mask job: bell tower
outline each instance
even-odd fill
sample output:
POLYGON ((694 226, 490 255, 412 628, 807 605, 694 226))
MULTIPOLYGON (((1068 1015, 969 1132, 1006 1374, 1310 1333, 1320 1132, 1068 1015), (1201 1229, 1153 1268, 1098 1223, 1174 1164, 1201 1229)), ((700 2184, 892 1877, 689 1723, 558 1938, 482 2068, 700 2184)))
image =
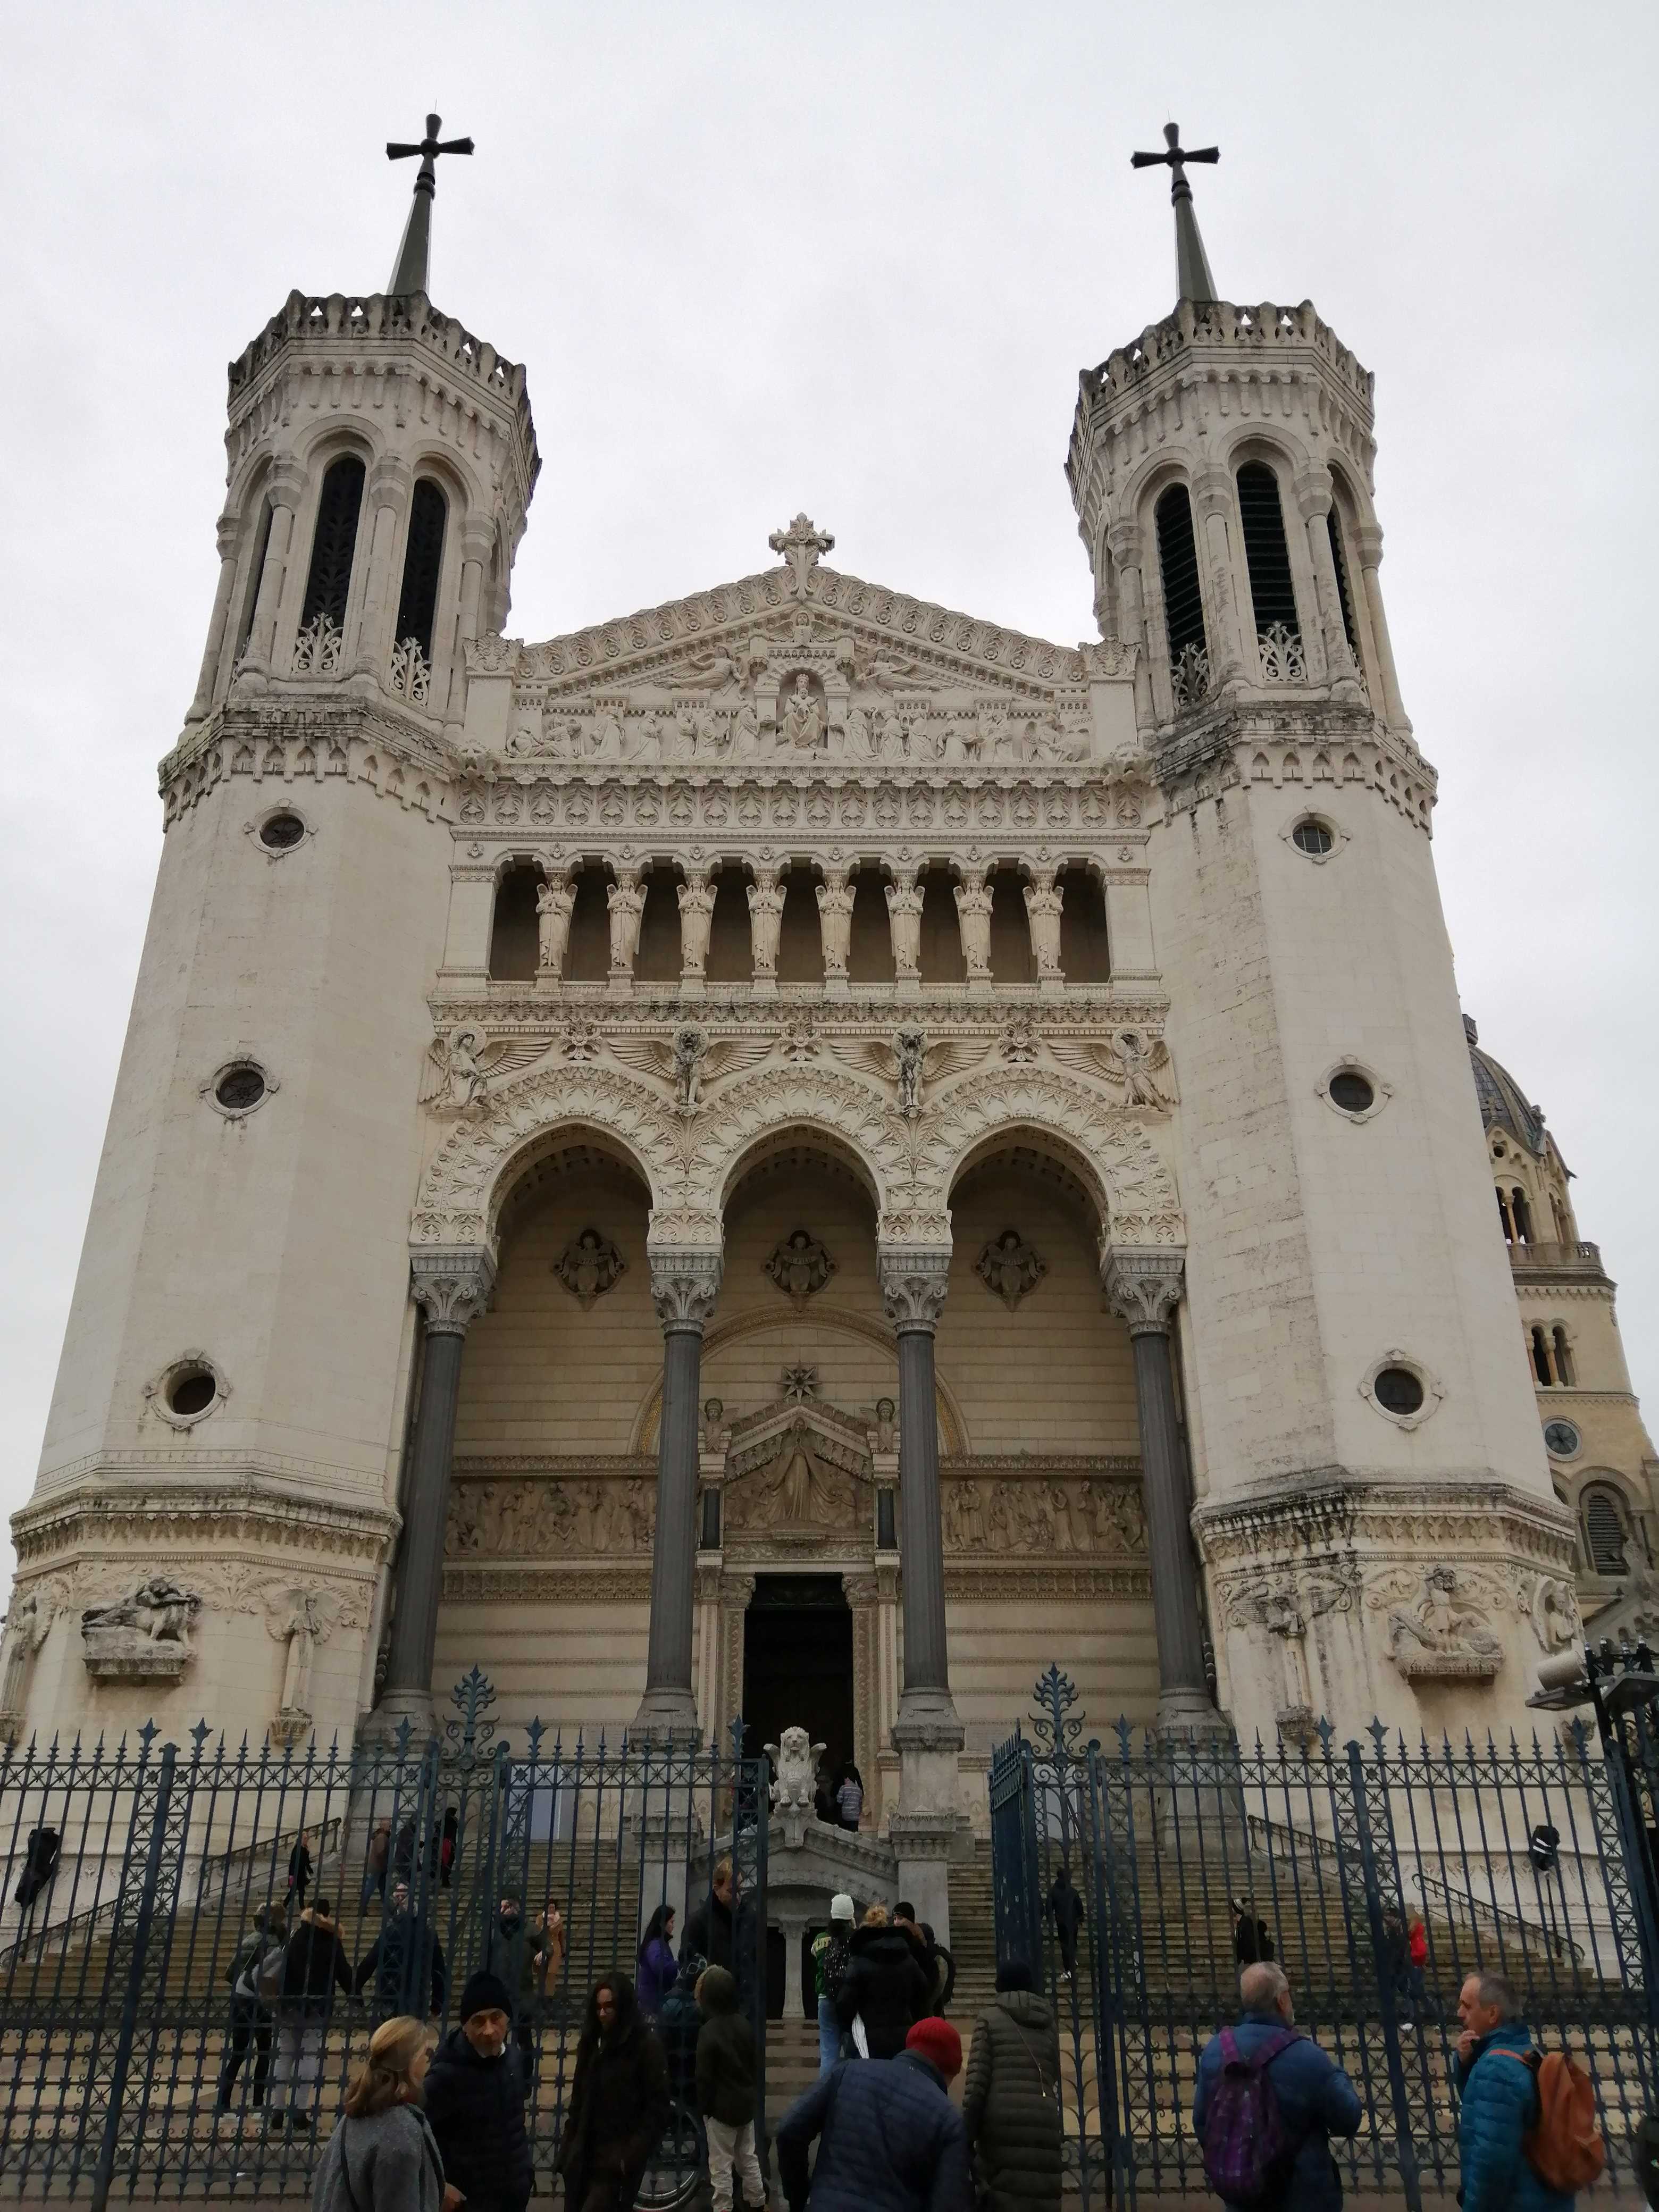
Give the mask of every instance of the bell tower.
POLYGON ((221 568, 198 681, 180 738, 160 767, 164 829, 158 879, 33 1498, 14 1520, 22 1595, 38 1637, 15 1728, 185 1726, 204 1709, 234 1738, 346 1738, 370 1697, 386 1565, 404 1519, 398 1492, 407 1408, 424 1356, 410 1290, 407 1208, 422 1161, 418 1093, 450 888, 454 777, 471 641, 500 627, 538 463, 525 372, 431 301, 428 270, 435 161, 471 143, 440 141, 434 116, 421 144, 387 151, 421 159, 410 219, 386 293, 293 294, 228 370, 228 493, 219 526, 221 568), (157 1574, 181 1586, 171 1616, 189 1624, 164 1656, 141 1648, 112 1674, 80 1631, 84 1609, 122 1602, 157 1574), (284 1665, 295 1619, 312 1624, 301 1676, 284 1665), (305 1680, 304 1711, 284 1709, 294 1679, 305 1680))
POLYGON ((1170 170, 1179 290, 1172 312, 1082 374, 1066 470, 1092 570, 1103 653, 1121 683, 1133 678, 1136 738, 1162 793, 1148 854, 1157 970, 1170 996, 1167 1036, 1181 1075, 1181 1174, 1190 1238, 1182 1346, 1184 1411, 1219 1690, 1241 1734, 1292 1735, 1324 1711, 1345 1734, 1378 1712, 1414 1737, 1487 1682, 1493 1726, 1518 1717, 1543 1650, 1517 1593, 1571 1573, 1571 1538, 1553 1498, 1498 1236, 1430 843, 1435 782, 1402 707, 1379 580, 1382 535, 1373 503, 1373 378, 1309 303, 1239 307, 1216 295, 1186 169, 1218 151, 1188 152, 1170 124, 1165 152, 1133 157, 1170 170))

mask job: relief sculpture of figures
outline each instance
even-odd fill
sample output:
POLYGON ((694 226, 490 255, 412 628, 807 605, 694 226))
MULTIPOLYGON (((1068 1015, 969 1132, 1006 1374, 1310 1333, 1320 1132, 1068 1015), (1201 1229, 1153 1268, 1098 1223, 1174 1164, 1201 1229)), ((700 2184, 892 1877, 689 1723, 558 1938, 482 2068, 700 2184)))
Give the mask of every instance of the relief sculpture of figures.
POLYGON ((682 974, 688 978, 701 979, 705 972, 715 893, 712 878, 694 878, 677 887, 677 900, 681 917, 682 974))
POLYGON ((901 1030, 896 1036, 896 1079, 899 1110, 907 1118, 915 1118, 921 1111, 926 1046, 925 1036, 919 1030, 901 1030))
POLYGON ((1031 941, 1040 980, 1060 980, 1063 974, 1060 960, 1061 894, 1056 881, 1046 887, 1035 884, 1025 886, 1024 895, 1029 915, 1031 941))
POLYGON ((561 975, 568 945, 571 917, 575 894, 572 884, 546 877, 537 889, 537 905, 539 973, 556 979, 561 975))
POLYGON ((638 879, 629 885, 619 881, 607 890, 611 945, 611 969, 612 975, 632 975, 639 939, 645 896, 642 883, 638 879))
POLYGON ((752 968, 757 977, 775 976, 784 895, 778 871, 757 870, 756 882, 747 887, 746 896, 751 918, 752 968))
POLYGON ((993 895, 988 881, 975 884, 969 878, 955 886, 953 895, 959 918, 960 933, 968 981, 971 982, 990 981, 990 934, 993 895))
POLYGON ((821 941, 826 977, 845 978, 847 974, 854 896, 850 874, 827 875, 824 882, 816 887, 815 896, 820 915, 821 941))
POLYGON ((923 896, 919 880, 908 885, 900 881, 884 885, 884 896, 890 915, 892 948, 896 974, 902 978, 917 978, 921 970, 921 931, 923 896))
POLYGON ((752 701, 745 699, 734 716, 732 726, 732 747, 733 757, 737 761, 750 761, 761 757, 764 750, 759 720, 752 701))
POLYGON ((809 678, 801 673, 796 677, 794 690, 788 698, 781 720, 781 740, 787 750, 817 750, 823 736, 824 724, 822 708, 811 692, 809 678))

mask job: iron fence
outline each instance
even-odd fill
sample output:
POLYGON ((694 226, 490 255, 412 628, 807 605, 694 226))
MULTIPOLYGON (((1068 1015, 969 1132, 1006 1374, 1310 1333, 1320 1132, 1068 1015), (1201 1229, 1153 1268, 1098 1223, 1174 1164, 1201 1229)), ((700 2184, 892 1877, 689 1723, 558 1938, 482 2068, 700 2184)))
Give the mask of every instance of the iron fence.
MULTIPOLYGON (((732 1966, 759 2051, 765 2049, 767 1765, 742 1759, 740 1726, 729 1749, 673 1741, 563 1741, 536 1723, 510 1732, 495 1723, 492 1686, 475 1668, 439 1733, 339 1751, 229 1751, 200 1723, 183 1746, 159 1742, 153 1724, 114 1750, 32 1747, 0 1762, 0 2187, 27 2194, 185 2196, 306 2192, 349 2078, 379 2020, 402 2010, 430 2014, 441 2034, 451 2029, 462 1984, 481 1965, 510 1966, 515 2039, 529 2079, 526 2118, 540 2191, 549 2192, 590 1989, 605 1974, 633 1973, 642 1929, 659 1904, 674 1908, 681 1937, 723 1857, 733 1863, 732 1966), (313 2011, 234 1985, 244 1945, 275 1907, 292 1935, 302 1907, 338 1936, 342 1976, 313 2011), (371 1864, 376 1832, 385 1838, 385 1870, 371 1864)), ((690 2081, 696 2041, 664 2027, 676 2103, 641 2191, 641 2204, 680 2205, 696 2196, 702 2148, 690 2081)), ((755 2113, 764 2142, 764 2060, 755 2113)))
POLYGON ((1471 1971, 1497 1969, 1511 1978, 1538 2042, 1571 2048, 1589 2066, 1613 2175, 1630 2173, 1634 2137, 1659 2073, 1659 1946, 1653 1942, 1659 1748, 1650 1710, 1625 1718, 1622 1752, 1578 1720, 1544 1741, 1407 1746, 1375 1724, 1364 1741, 1338 1744, 1322 1725, 1304 1747, 1243 1750, 1230 1741, 1162 1740, 1120 1723, 1109 1742, 1083 1741, 1073 1685, 1054 1668, 1037 1686, 1043 1713, 1034 1736, 1020 1729, 994 1753, 990 1784, 996 1956, 1030 1963, 1051 1999, 1060 2037, 1067 2168, 1083 2205, 1134 2204, 1140 2191, 1206 2193, 1191 2112, 1199 2055, 1217 2028, 1237 2018, 1240 1966, 1261 1951, 1290 1978, 1297 2020, 1347 2072, 1363 2106, 1359 2133, 1333 2148, 1351 2185, 1398 2191, 1416 2209, 1425 2187, 1455 2188, 1458 2167, 1454 2066, 1458 1990, 1471 1971), (1426 1955, 1413 1965, 1410 1932, 1420 1922, 1426 1955), (1055 1887, 1063 1867, 1079 1905, 1055 1887))

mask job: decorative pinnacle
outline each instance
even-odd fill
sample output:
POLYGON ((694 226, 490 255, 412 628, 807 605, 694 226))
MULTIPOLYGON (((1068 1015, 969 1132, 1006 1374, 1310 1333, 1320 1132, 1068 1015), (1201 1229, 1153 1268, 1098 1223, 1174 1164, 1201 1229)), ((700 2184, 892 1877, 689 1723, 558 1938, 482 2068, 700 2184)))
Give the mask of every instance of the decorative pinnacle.
POLYGON ((435 112, 426 117, 426 137, 418 143, 388 142, 386 151, 389 161, 420 156, 421 165, 415 181, 411 207, 387 292, 392 296, 429 291, 430 206, 435 195, 435 157, 447 154, 471 155, 475 144, 470 137, 443 142, 437 137, 442 121, 435 112))
POLYGON ((1135 152, 1130 156, 1133 168, 1167 165, 1172 172, 1171 198, 1175 210, 1180 300, 1202 303, 1212 302, 1218 297, 1197 223, 1191 188, 1183 165, 1188 163, 1216 164, 1220 157, 1218 147, 1190 150, 1182 149, 1178 125, 1171 121, 1164 127, 1167 150, 1162 153, 1135 152))
POLYGON ((810 575, 821 556, 834 549, 834 536, 818 532, 811 519, 801 511, 786 528, 772 532, 768 541, 770 549, 786 561, 792 572, 792 592, 799 600, 808 597, 810 575))

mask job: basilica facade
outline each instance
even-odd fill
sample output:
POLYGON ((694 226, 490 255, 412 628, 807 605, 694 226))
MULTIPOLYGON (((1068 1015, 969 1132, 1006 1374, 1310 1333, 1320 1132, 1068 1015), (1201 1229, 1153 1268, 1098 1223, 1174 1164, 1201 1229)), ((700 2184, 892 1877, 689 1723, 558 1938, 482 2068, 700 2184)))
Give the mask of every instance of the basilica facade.
MULTIPOLYGON (((408 289, 290 299, 232 366, 221 575, 194 703, 161 771, 161 868, 35 1493, 14 1522, 20 1565, 4 1662, 7 1730, 107 1729, 147 1714, 293 1742, 427 1720, 456 1676, 483 1664, 509 1723, 776 1736, 797 1723, 866 1778, 866 1821, 917 1865, 983 1819, 985 1760, 1054 1658, 1078 1680, 1088 1720, 1304 1742, 1316 1719, 1459 1732, 1519 1723, 1540 1662, 1577 1634, 1584 1561, 1571 1475, 1540 1424, 1537 1328, 1518 1320, 1509 1139, 1473 1073, 1431 863, 1435 785, 1400 697, 1379 580, 1371 377, 1312 307, 1219 301, 1182 204, 1180 301, 1082 376, 1066 462, 1099 635, 1052 642, 855 574, 811 518, 757 518, 753 574, 540 642, 507 634, 509 582, 539 465, 524 369, 408 289)), ((1645 1542, 1647 1445, 1632 1400, 1625 1567, 1645 1542)))

